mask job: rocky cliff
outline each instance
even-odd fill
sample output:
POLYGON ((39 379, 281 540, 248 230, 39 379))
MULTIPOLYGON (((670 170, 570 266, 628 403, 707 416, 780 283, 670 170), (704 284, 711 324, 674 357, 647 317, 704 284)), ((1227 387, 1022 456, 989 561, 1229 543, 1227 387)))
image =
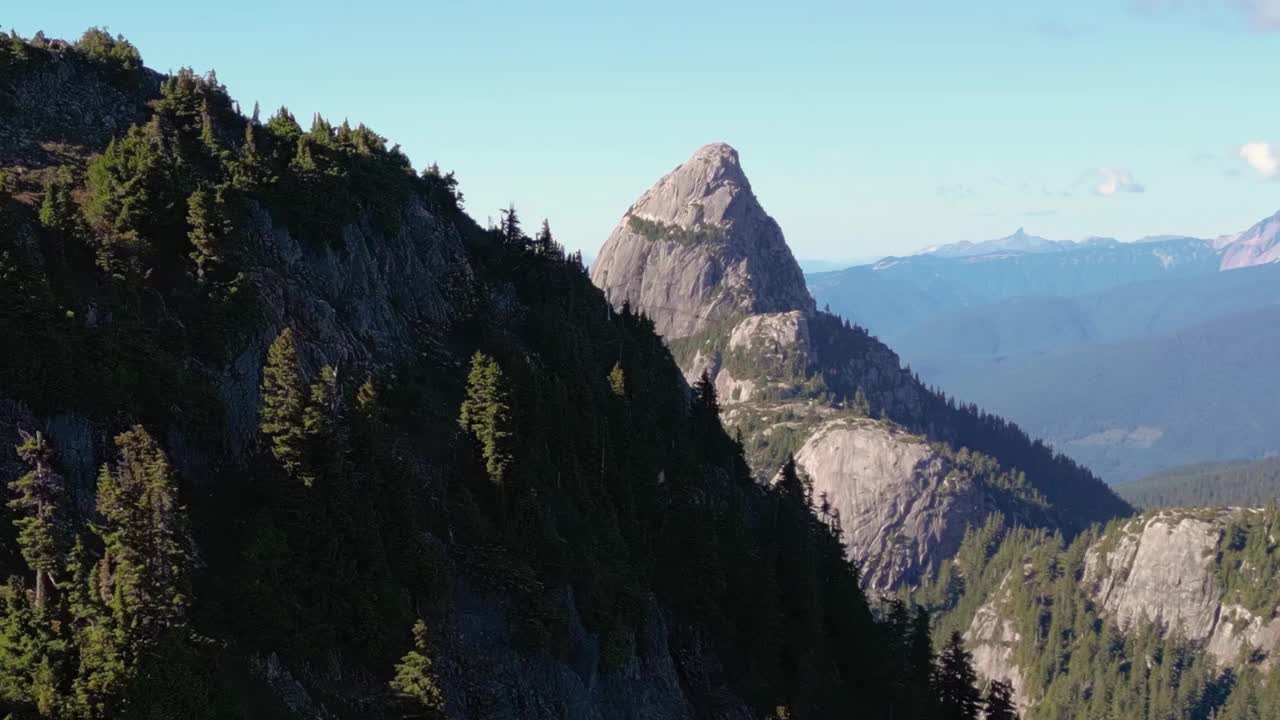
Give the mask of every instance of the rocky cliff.
POLYGON ((1068 628, 1081 625, 1071 614, 1086 618, 1092 629, 1066 639, 1060 649, 1067 654, 1083 653, 1088 644, 1107 636, 1100 628, 1105 626, 1140 648, 1139 636, 1186 644, 1211 662, 1211 674, 1233 667, 1237 674, 1250 667, 1266 670, 1274 666, 1280 646, 1280 587, 1268 558, 1275 545, 1275 510, 1233 508, 1160 511, 1113 524, 1076 548, 1055 556, 1056 540, 1042 535, 1036 540, 1015 533, 1000 551, 989 554, 987 567, 965 565, 959 572, 970 578, 969 591, 979 593, 988 588, 986 597, 969 597, 965 636, 981 678, 1011 680, 1023 709, 1035 706, 1046 689, 1031 690, 1027 683, 1044 665, 1043 654, 1060 650, 1035 638, 1045 627, 1068 628))
POLYGON ((617 308, 625 302, 642 309, 654 320, 657 332, 668 340, 692 335, 725 320, 748 314, 811 309, 815 306, 805 287, 801 270, 787 248, 779 226, 761 207, 739 162, 738 152, 722 142, 706 145, 648 190, 626 211, 591 267, 591 277, 617 308))
POLYGON ((1016 431, 999 439, 978 427, 994 421, 969 409, 958 408, 924 387, 892 350, 866 332, 824 312, 817 312, 777 224, 761 210, 732 147, 716 144, 705 146, 638 198, 603 245, 591 277, 617 307, 626 304, 653 319, 690 383, 706 372, 716 386, 725 424, 740 432, 756 477, 767 481, 790 453, 841 517, 851 556, 863 564, 863 584, 881 591, 916 582, 957 549, 966 528, 993 512, 1013 513, 1020 521, 1078 532, 1092 519, 1106 519, 1128 509, 1097 481, 1040 447, 1027 448, 1027 438, 1016 431), (1058 507, 1046 507, 1038 492, 1048 496, 1058 507))
POLYGON ((813 482, 813 491, 838 511, 847 532, 847 542, 861 560, 864 585, 874 590, 889 591, 903 584, 916 584, 923 575, 937 569, 935 564, 955 553, 969 525, 980 523, 992 508, 982 487, 924 441, 888 424, 868 419, 854 418, 828 421, 819 427, 796 454, 797 463, 813 482))

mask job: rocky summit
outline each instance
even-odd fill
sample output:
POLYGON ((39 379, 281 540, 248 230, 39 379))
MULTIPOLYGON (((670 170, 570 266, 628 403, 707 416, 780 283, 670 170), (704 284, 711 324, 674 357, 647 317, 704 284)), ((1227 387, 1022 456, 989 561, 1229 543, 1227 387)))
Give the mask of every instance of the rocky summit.
POLYGON ((756 478, 768 482, 790 455, 808 478, 818 513, 841 530, 851 558, 861 564, 863 586, 879 592, 916 584, 956 550, 966 530, 993 512, 1023 524, 1075 533, 1088 524, 1128 510, 1091 475, 1023 435, 1003 421, 956 405, 922 385, 891 350, 864 330, 816 309, 777 223, 765 213, 752 191, 733 147, 711 143, 659 181, 630 207, 604 246, 591 274, 613 304, 648 316, 667 341, 688 382, 695 383, 704 375, 715 388, 724 424, 739 433, 756 478))
POLYGON ((625 212, 591 268, 592 279, 618 308, 624 303, 643 309, 654 320, 657 332, 668 339, 690 336, 727 319, 750 314, 814 309, 799 266, 789 251, 780 228, 759 203, 740 164, 738 152, 726 143, 705 145, 648 190, 625 212))

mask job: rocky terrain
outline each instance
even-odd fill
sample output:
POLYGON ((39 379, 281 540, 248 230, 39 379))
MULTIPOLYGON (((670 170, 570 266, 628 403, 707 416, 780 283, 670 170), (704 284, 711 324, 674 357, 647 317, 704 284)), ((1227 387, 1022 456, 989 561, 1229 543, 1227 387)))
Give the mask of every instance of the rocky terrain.
MULTIPOLYGON (((1072 533, 1081 529, 1063 507, 1047 507, 1037 488, 1057 485, 1044 474, 1023 479, 1015 462, 1001 465, 996 443, 984 447, 956 430, 966 420, 943 417, 958 411, 920 384, 887 346, 830 314, 816 311, 777 224, 769 219, 751 190, 736 151, 723 144, 706 145, 638 198, 604 245, 591 275, 617 308, 625 304, 653 319, 691 384, 705 373, 716 387, 726 424, 741 433, 757 477, 768 480, 790 453, 813 482, 814 493, 840 515, 851 556, 863 565, 863 585, 883 591, 914 583, 957 549, 966 528, 993 512, 1005 512, 1027 523, 1057 525, 1072 533), (637 219, 679 229, 656 235, 637 219)), ((1085 485, 1091 489, 1070 493, 1100 519, 1126 509, 1101 487, 1085 485), (1083 499, 1099 489, 1101 502, 1083 499)))
POLYGON ((761 208, 739 163, 737 151, 721 142, 704 146, 645 193, 627 210, 590 268, 593 280, 617 307, 625 302, 642 309, 654 320, 657 332, 668 340, 685 337, 732 318, 747 314, 814 309, 813 301, 805 289, 801 270, 786 246, 779 225, 761 208))
POLYGON ((969 598, 973 610, 965 632, 980 676, 992 679, 1010 678, 1025 709, 1040 699, 1026 692, 1026 678, 1036 670, 1026 663, 1040 660, 1028 650, 1028 641, 1038 633, 1022 610, 1030 603, 1079 603, 1094 618, 1123 635, 1154 634, 1186 644, 1208 657, 1216 669, 1272 668, 1280 649, 1280 595, 1269 565, 1258 561, 1248 548, 1273 545, 1274 510, 1236 508, 1158 511, 1115 523, 1083 544, 1078 567, 1059 559, 1070 580, 1072 599, 1050 590, 1054 579, 1045 572, 1043 549, 1048 537, 1025 545, 1010 557, 1011 564, 985 598, 969 598))

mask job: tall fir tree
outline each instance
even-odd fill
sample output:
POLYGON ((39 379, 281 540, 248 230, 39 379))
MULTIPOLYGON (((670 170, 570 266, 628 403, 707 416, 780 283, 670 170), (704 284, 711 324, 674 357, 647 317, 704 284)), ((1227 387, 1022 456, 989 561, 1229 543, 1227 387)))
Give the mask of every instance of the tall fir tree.
POLYGON ((501 220, 499 227, 499 233, 507 244, 518 246, 524 246, 525 238, 515 206, 513 202, 508 208, 500 210, 501 220))
POLYGON ((1009 682, 1002 680, 993 680, 990 685, 984 699, 985 720, 1019 720, 1016 705, 1013 699, 1013 687, 1009 682))
POLYGON ((306 440, 305 423, 306 404, 305 387, 299 366, 296 339, 291 328, 285 327, 269 347, 266 365, 263 370, 261 420, 259 429, 271 439, 271 451, 289 476, 299 480, 309 487, 314 480, 304 469, 306 440))
POLYGON ((96 528, 103 541, 105 577, 99 579, 111 588, 113 603, 122 603, 134 626, 142 629, 145 636, 181 622, 190 599, 190 571, 194 558, 185 510, 179 502, 177 484, 165 453, 145 429, 138 425, 114 438, 120 456, 114 467, 103 466, 98 479, 97 509, 104 521, 96 528))
POLYGON ((505 375, 494 359, 478 351, 472 357, 465 398, 459 412, 459 425, 479 442, 490 479, 496 484, 502 484, 513 461, 511 450, 512 438, 512 423, 509 388, 505 375))
POLYGON ((935 691, 938 699, 940 720, 977 720, 981 706, 981 695, 976 686, 977 678, 972 663, 972 657, 964 645, 963 639, 959 631, 954 631, 949 638, 939 658, 935 679, 935 691))
POLYGON ((69 530, 65 511, 66 483, 53 467, 53 451, 43 433, 37 431, 34 435, 20 430, 21 443, 17 447, 17 454, 30 469, 9 486, 16 496, 8 503, 19 515, 13 522, 18 529, 18 541, 23 557, 35 575, 34 606, 38 609, 44 608, 49 591, 53 587, 56 575, 63 567, 68 547, 69 530))

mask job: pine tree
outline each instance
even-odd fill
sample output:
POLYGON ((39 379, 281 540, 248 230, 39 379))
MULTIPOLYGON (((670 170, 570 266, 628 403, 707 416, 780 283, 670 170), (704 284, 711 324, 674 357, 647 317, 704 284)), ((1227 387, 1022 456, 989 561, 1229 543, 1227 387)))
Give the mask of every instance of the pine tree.
POLYGON ((226 206, 221 187, 196 190, 188 199, 188 210, 187 221, 190 228, 188 238, 192 246, 190 256, 196 267, 197 278, 203 282, 209 280, 216 269, 222 263, 226 244, 232 232, 232 225, 228 218, 226 206))
POLYGON ((501 484, 504 480, 513 459, 511 453, 511 412, 507 382, 504 374, 495 360, 478 351, 472 357, 465 398, 460 409, 459 422, 464 431, 468 432, 480 443, 488 474, 494 483, 501 484))
POLYGON ((693 396, 696 407, 709 417, 718 417, 720 409, 715 385, 708 371, 704 370, 693 386, 693 396))
POLYGON ((38 218, 42 227, 61 235, 64 240, 78 236, 83 226, 82 216, 72 197, 73 181, 69 170, 62 168, 46 183, 44 196, 38 214, 38 218))
POLYGON ((21 444, 17 446, 17 454, 31 469, 8 486, 17 496, 8 503, 20 516, 13 521, 18 530, 18 540, 22 554, 30 569, 35 572, 35 591, 34 606, 38 609, 44 608, 50 587, 54 584, 54 577, 62 568, 66 555, 68 531, 64 510, 66 488, 64 480, 54 471, 52 464, 53 453, 43 433, 30 434, 20 430, 21 444))
POLYGON ((941 720, 977 720, 982 698, 976 686, 977 677, 972 665, 972 657, 965 647, 962 636, 958 631, 953 631, 939 659, 935 683, 941 720))
POLYGON ((534 241, 534 247, 537 252, 542 255, 552 255, 556 246, 551 231, 548 220, 544 219, 540 229, 534 241))
POLYGON ((1013 689, 1011 684, 1002 680, 993 680, 988 689, 984 702, 986 720, 1015 720, 1019 718, 1013 698, 1013 689))
POLYGON ((784 497, 793 502, 803 504, 806 499, 806 492, 804 483, 801 478, 793 455, 789 453, 787 458, 780 471, 775 486, 784 497))
POLYGON ((95 528, 102 539, 105 553, 104 564, 109 576, 101 579, 109 583, 116 610, 127 614, 133 627, 142 629, 143 639, 181 621, 190 595, 189 573, 193 558, 185 510, 179 503, 176 483, 164 452, 144 428, 138 425, 114 438, 120 456, 114 467, 103 466, 98 479, 97 509, 103 520, 102 525, 95 528))
POLYGON ((609 375, 609 382, 612 393, 616 396, 624 399, 626 395, 626 390, 625 375, 620 362, 616 362, 609 375))
POLYGON ((305 420, 306 407, 303 382, 298 362, 297 347, 293 331, 287 326, 271 344, 263 374, 260 430, 271 438, 271 451, 289 476, 300 480, 309 487, 314 479, 304 472, 305 447, 306 443, 305 420))
POLYGON ((507 244, 519 246, 524 246, 525 239, 514 203, 511 203, 507 209, 500 210, 501 220, 499 231, 500 235, 507 244))
POLYGON ((436 682, 429 650, 427 625, 419 619, 413 626, 414 648, 406 654, 396 666, 395 678, 390 683, 392 688, 419 706, 424 713, 415 717, 443 718, 445 706, 444 696, 436 682))

